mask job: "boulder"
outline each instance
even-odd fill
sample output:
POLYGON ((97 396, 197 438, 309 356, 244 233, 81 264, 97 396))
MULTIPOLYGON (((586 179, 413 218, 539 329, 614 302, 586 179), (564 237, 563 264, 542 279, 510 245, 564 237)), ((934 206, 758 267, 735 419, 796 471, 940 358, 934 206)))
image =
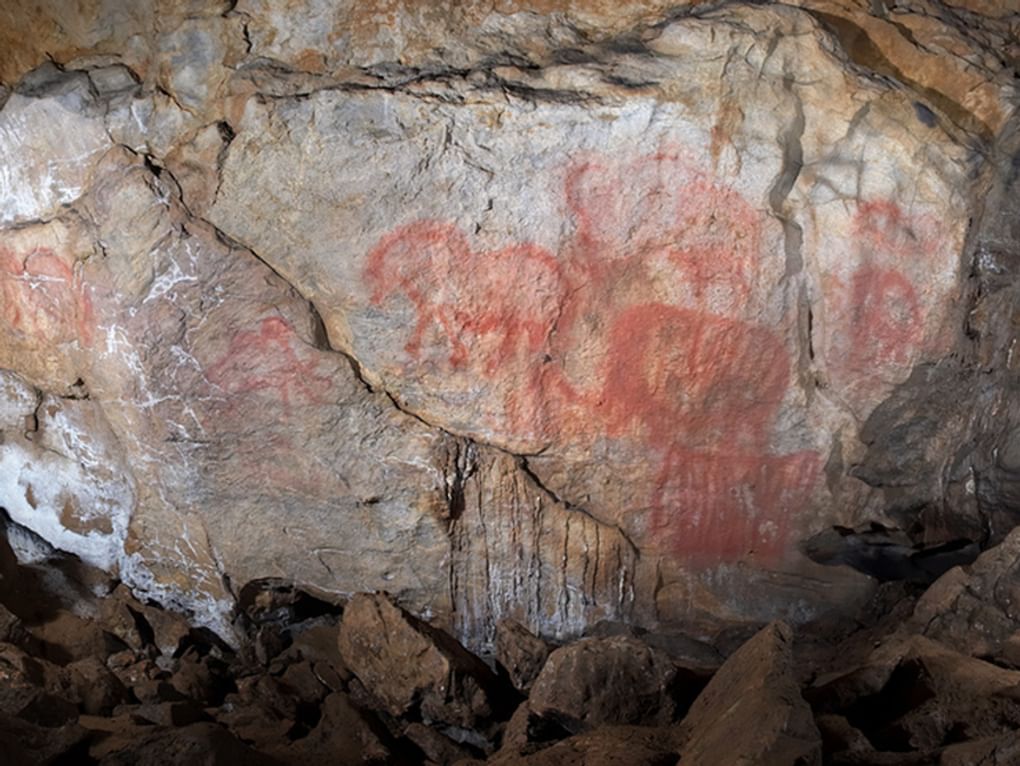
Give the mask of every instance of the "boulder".
POLYGON ((728 763, 821 765, 821 738, 812 713, 794 678, 792 649, 793 633, 783 622, 775 622, 768 625, 728 658, 691 707, 678 733, 679 750, 682 764, 693 766, 728 763))
POLYGON ((0 750, 3 754, 5 766, 40 766, 38 764, 83 762, 86 758, 88 730, 74 723, 57 726, 40 726, 0 711, 0 750))
POLYGON ((167 728, 158 726, 119 735, 115 734, 108 740, 103 742, 103 754, 99 762, 105 766, 190 766, 199 762, 211 766, 234 766, 241 763, 253 766, 280 766, 280 762, 249 748, 223 728, 213 723, 194 723, 178 728, 167 728))
POLYGON ((633 638, 615 637, 604 639, 582 639, 552 652, 534 683, 529 698, 529 706, 536 715, 553 720, 569 732, 575 733, 605 725, 667 725, 673 722, 677 712, 677 668, 667 655, 633 638))
POLYGON ((414 721, 405 728, 403 736, 417 748, 429 762, 446 766, 466 759, 470 759, 476 754, 473 750, 450 738, 433 728, 414 721))
POLYGON ((863 734, 876 750, 890 752, 916 752, 933 757, 943 748, 961 741, 989 740, 1012 733, 1020 724, 1020 671, 1009 670, 958 652, 922 636, 894 638, 879 647, 863 665, 816 685, 807 693, 817 709, 844 716, 847 722, 863 734))
POLYGON ((910 624, 911 628, 960 652, 1020 668, 1020 653, 1016 650, 1020 641, 1020 527, 1009 534, 1002 543, 984 552, 969 566, 952 569, 935 582, 917 602, 910 624))
POLYGON ((352 705, 346 694, 335 692, 328 695, 322 703, 320 720, 306 735, 284 748, 278 748, 273 751, 283 763, 332 763, 341 766, 353 766, 375 763, 391 763, 391 749, 386 743, 389 739, 386 735, 382 726, 352 705))
POLYGON ((3 604, 0 604, 0 642, 16 644, 24 640, 26 633, 25 629, 20 619, 6 608, 3 604))
POLYGON ((35 700, 42 697, 59 685, 59 670, 45 661, 34 659, 17 647, 9 644, 0 644, 0 713, 8 715, 19 715, 35 700))
POLYGON ((667 730, 645 727, 619 726, 605 726, 593 731, 573 736, 535 753, 527 754, 503 752, 486 762, 504 766, 676 766, 679 758, 670 743, 670 734, 667 730))
POLYGON ((498 715, 503 704, 496 677, 484 663, 466 650, 450 636, 420 621, 395 605, 383 594, 358 594, 347 604, 339 631, 338 646, 345 664, 378 702, 380 709, 395 717, 418 712, 424 719, 471 728, 498 715))
POLYGON ((100 657, 89 657, 71 663, 64 669, 71 693, 71 699, 77 703, 81 712, 90 715, 109 715, 114 708, 131 700, 131 692, 107 666, 100 657))
POLYGON ((496 631, 495 653, 496 659, 506 671, 515 688, 522 692, 527 692, 539 674, 549 655, 551 648, 549 644, 529 631, 522 625, 514 620, 504 619, 497 624, 496 631))

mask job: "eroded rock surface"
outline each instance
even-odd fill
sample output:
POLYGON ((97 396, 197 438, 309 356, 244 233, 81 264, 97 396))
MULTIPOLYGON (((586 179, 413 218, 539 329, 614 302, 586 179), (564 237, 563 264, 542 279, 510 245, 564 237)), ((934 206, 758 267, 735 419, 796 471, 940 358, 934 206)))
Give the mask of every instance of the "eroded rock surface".
POLYGON ((676 667, 666 655, 633 638, 618 637, 603 639, 584 639, 550 654, 532 687, 528 704, 534 714, 554 721, 568 731, 580 732, 602 725, 669 725, 675 717, 679 681, 676 667))
POLYGON ((113 4, 46 1, 3 7, 0 16, 0 399, 0 506, 18 524, 234 643, 239 588, 276 577, 338 602, 355 592, 384 590, 417 615, 446 626, 470 647, 491 649, 500 620, 511 618, 545 639, 570 640, 603 619, 653 628, 692 626, 693 640, 740 634, 779 615, 796 622, 854 609, 874 585, 868 577, 806 558, 798 543, 826 529, 878 522, 922 544, 999 542, 1017 520, 1015 412, 1011 277, 1017 267, 1014 203, 1016 13, 987 2, 611 3, 313 3, 299 13, 287 0, 113 4))
POLYGON ((447 635, 437 631, 397 607, 383 595, 357 595, 348 603, 339 633, 339 648, 342 659, 373 697, 379 700, 382 710, 393 716, 419 714, 429 721, 438 721, 452 726, 473 727, 479 720, 492 716, 504 701, 496 677, 488 667, 447 635))

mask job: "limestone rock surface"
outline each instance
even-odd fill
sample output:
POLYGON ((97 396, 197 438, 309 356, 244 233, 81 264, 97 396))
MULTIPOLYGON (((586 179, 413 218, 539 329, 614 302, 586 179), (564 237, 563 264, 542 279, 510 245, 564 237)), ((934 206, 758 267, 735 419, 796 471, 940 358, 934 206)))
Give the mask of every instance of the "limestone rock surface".
POLYGON ((67 2, 14 0, 0 8, 0 423, 0 506, 15 524, 117 577, 129 588, 234 641, 239 591, 257 579, 283 579, 339 604, 355 592, 385 590, 412 613, 450 629, 470 647, 492 649, 500 620, 511 618, 545 639, 569 640, 601 620, 665 628, 685 625, 703 641, 781 616, 797 622, 852 609, 874 586, 867 576, 805 558, 797 543, 832 526, 896 525, 925 542, 998 543, 1020 516, 1015 444, 1020 412, 1007 394, 1014 379, 1015 194, 1017 13, 988 0, 801 0, 797 3, 597 2, 538 0, 447 2, 67 2), (935 417, 900 404, 925 397, 935 417))

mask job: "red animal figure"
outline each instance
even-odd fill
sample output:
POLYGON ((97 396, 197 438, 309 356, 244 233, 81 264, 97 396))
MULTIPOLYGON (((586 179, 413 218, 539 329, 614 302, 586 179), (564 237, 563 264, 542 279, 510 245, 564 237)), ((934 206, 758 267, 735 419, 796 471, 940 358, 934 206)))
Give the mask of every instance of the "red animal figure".
POLYGON ((372 303, 380 306, 395 296, 403 296, 414 305, 418 319, 404 350, 414 359, 419 359, 427 333, 438 331, 438 340, 449 348, 447 360, 451 368, 462 368, 473 361, 473 368, 490 377, 521 354, 534 356, 546 345, 565 295, 556 259, 539 247, 525 243, 494 251, 473 251, 463 234, 453 226, 424 220, 402 228, 384 238, 370 253, 365 277, 372 290, 372 303))
POLYGON ((678 270, 686 305, 718 313, 739 314, 756 283, 760 249, 762 213, 753 209, 737 192, 708 178, 679 152, 662 152, 613 167, 597 160, 574 164, 566 175, 566 204, 577 226, 576 241, 565 250, 573 256, 575 270, 612 292, 622 271, 632 273, 654 267, 656 258, 667 261, 678 270))
POLYGON ((57 344, 77 341, 84 346, 90 346, 93 340, 94 321, 91 301, 82 280, 63 259, 47 248, 37 248, 22 257, 9 250, 0 250, 0 314, 9 328, 20 335, 48 344, 57 344))
POLYGON ((851 351, 848 363, 853 371, 871 373, 877 365, 889 363, 900 365, 909 365, 911 352, 921 342, 923 331, 922 312, 914 286, 903 274, 895 270, 864 267, 854 274, 851 290, 850 336, 851 340, 851 351))
POLYGON ((576 438, 610 438, 628 442, 663 465, 648 476, 652 528, 663 545, 688 558, 699 544, 717 561, 745 554, 757 539, 761 556, 780 556, 785 549, 788 516, 814 480, 813 455, 771 456, 772 428, 790 379, 789 354, 781 338, 769 329, 742 320, 759 285, 762 212, 753 209, 737 192, 706 177, 680 152, 664 152, 619 163, 593 159, 570 166, 565 179, 566 207, 575 224, 573 239, 562 248, 559 261, 534 245, 516 245, 495 251, 475 251, 457 228, 433 221, 418 221, 390 233, 370 251, 364 273, 373 306, 386 307, 396 298, 410 302, 417 317, 403 350, 416 361, 437 345, 450 368, 468 370, 487 380, 512 380, 503 403, 505 422, 514 435, 541 432, 576 438))
POLYGON ((283 402, 285 409, 295 404, 323 404, 331 384, 330 378, 317 373, 319 362, 316 351, 301 340, 287 321, 280 317, 267 317, 260 322, 257 330, 244 330, 235 335, 226 354, 206 371, 208 380, 232 396, 265 392, 283 402))
POLYGON ((928 215, 914 216, 905 214, 898 204, 890 200, 873 200, 859 203, 854 219, 854 231, 859 247, 866 258, 884 257, 890 265, 906 262, 910 265, 924 264, 937 249, 941 236, 941 225, 928 215))
POLYGON ((732 452, 758 453, 768 450, 772 422, 785 393, 789 379, 788 353, 780 340, 770 330, 736 320, 659 304, 628 307, 619 313, 612 326, 603 396, 608 421, 615 432, 624 432, 635 424, 641 428, 648 443, 661 449, 683 444, 690 449, 715 449, 724 444, 732 452))
POLYGON ((914 284, 906 274, 925 269, 938 246, 938 225, 927 216, 908 216, 893 201, 882 200, 860 203, 853 225, 859 265, 845 290, 846 325, 841 335, 844 342, 836 344, 841 356, 834 363, 854 380, 866 382, 885 365, 905 366, 912 363, 915 353, 923 342, 925 310, 914 284))

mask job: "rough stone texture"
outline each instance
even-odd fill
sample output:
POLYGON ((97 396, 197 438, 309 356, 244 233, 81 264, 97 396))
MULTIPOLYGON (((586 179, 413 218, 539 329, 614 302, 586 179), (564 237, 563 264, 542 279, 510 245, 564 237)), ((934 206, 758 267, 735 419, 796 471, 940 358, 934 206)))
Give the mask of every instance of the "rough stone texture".
POLYGON ((669 657, 633 638, 616 637, 604 639, 585 639, 553 651, 531 688, 528 705, 533 713, 552 720, 568 731, 575 733, 604 725, 669 725, 676 715, 677 669, 669 657))
POLYGON ((771 623, 743 646, 726 661, 695 702, 684 721, 679 734, 681 759, 684 764, 748 763, 761 765, 776 763, 821 764, 821 739, 810 708, 803 698, 793 675, 790 629, 784 623, 771 623))
POLYGON ((868 578, 804 558, 796 543, 826 527, 878 521, 929 541, 999 541, 1020 516, 1014 354, 1015 201, 1017 14, 989 0, 802 0, 796 4, 514 1, 337 3, 276 0, 136 2, 42 0, 0 8, 0 466, 0 504, 15 522, 120 578, 131 588, 234 640, 229 615, 245 582, 276 576, 338 601, 356 591, 385 589, 414 612, 448 626, 473 647, 491 647, 499 619, 511 617, 545 638, 570 639, 598 620, 696 626, 701 638, 715 637, 719 622, 804 621, 832 609, 848 610, 870 590, 868 578))
POLYGON ((910 626, 924 635, 971 656, 984 658, 993 657, 1020 667, 1020 530, 1015 530, 999 545, 987 551, 970 567, 953 569, 931 586, 917 603, 910 626))
POLYGON ((645 727, 608 726, 594 731, 574 736, 534 754, 503 753, 486 762, 503 766, 613 766, 674 766, 678 758, 669 746, 669 733, 660 729, 645 727))
POLYGON ((218 766, 241 763, 251 764, 255 766, 277 766, 280 762, 251 750, 238 739, 225 730, 211 723, 195 723, 178 729, 155 726, 131 732, 114 743, 104 743, 106 752, 101 762, 110 766, 156 766, 162 764, 181 766, 198 762, 218 766))
POLYGON ((1009 745, 1000 739, 1015 731, 1020 714, 1016 693, 1020 672, 1005 670, 998 665, 973 658, 919 635, 886 640, 862 663, 848 671, 819 679, 806 693, 816 710, 840 715, 866 737, 868 750, 925 753, 928 758, 946 748, 943 757, 954 763, 968 750, 961 748, 953 758, 950 746, 960 742, 970 743, 971 752, 982 752, 981 742, 991 754, 1000 745, 1009 745))
POLYGON ((447 635, 430 628, 396 606, 386 596, 358 594, 346 607, 338 638, 341 658, 386 713, 397 717, 417 710, 426 720, 439 721, 453 726, 472 727, 492 716, 501 704, 496 678, 487 666, 447 635))
POLYGON ((552 649, 549 644, 533 634, 520 624, 512 620, 502 620, 497 626, 495 646, 496 658, 499 663, 506 671, 515 688, 522 692, 528 691, 541 671, 552 649))

